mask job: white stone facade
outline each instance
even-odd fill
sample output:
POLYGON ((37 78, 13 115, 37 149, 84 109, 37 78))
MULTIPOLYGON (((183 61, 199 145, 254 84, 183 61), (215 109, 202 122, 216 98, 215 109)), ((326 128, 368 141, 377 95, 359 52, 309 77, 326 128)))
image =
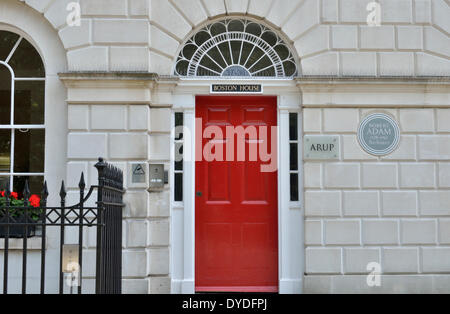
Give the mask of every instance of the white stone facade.
POLYGON ((450 71, 448 61, 449 6, 447 0, 380 0, 382 27, 371 27, 367 25, 367 4, 371 1, 361 0, 270 0, 265 1, 251 0, 189 0, 127 0, 75 0, 40 1, 24 0, 26 4, 43 14, 56 31, 66 50, 69 71, 147 71, 167 76, 173 73, 174 60, 181 45, 194 30, 209 20, 226 15, 248 15, 261 19, 283 32, 293 44, 300 59, 303 75, 422 76, 446 76, 450 71), (81 26, 74 28, 66 25, 66 5, 71 2, 79 2, 81 9, 81 26))
MULTIPOLYGON (((247 17, 271 27, 287 40, 298 60, 299 77, 285 82, 267 83, 266 93, 279 96, 279 114, 295 111, 301 113, 303 122, 302 135, 337 135, 342 149, 338 159, 331 161, 305 161, 303 165, 303 204, 286 204, 289 217, 303 221, 289 228, 298 239, 285 240, 292 253, 283 255, 297 268, 284 267, 279 277, 298 280, 287 292, 321 293, 392 292, 450 292, 450 0, 381 0, 381 26, 367 26, 367 0, 1 0, 0 5, 0 29, 19 29, 41 52, 47 71, 47 106, 56 101, 55 112, 47 110, 46 125, 62 130, 49 138, 56 148, 54 165, 46 165, 46 175, 50 183, 66 177, 69 193, 68 202, 75 202, 79 172, 84 171, 87 176, 87 185, 95 184, 96 172, 93 166, 100 155, 129 174, 132 163, 162 163, 171 171, 171 130, 173 110, 183 110, 191 116, 195 107, 195 94, 209 94, 208 82, 188 81, 172 76, 176 59, 184 42, 207 23, 229 16, 247 17), (358 144, 356 133, 360 122, 372 112, 387 113, 398 121, 401 129, 401 144, 393 154, 380 158, 365 153, 358 144), (369 262, 379 262, 383 276, 381 287, 370 288, 366 283, 369 262), (80 3, 81 26, 67 26, 67 5, 71 2, 80 3)), ((123 225, 123 293, 149 293, 192 292, 174 284, 174 278, 194 279, 186 266, 186 256, 173 249, 187 249, 178 242, 190 240, 170 229, 183 214, 173 208, 171 179, 163 190, 148 190, 148 184, 132 184, 130 176, 126 175, 126 206, 123 225)), ((88 255, 94 242, 87 241, 88 255)))
POLYGON ((403 104, 393 104, 391 99, 381 108, 357 105, 366 102, 380 103, 380 97, 366 94, 368 85, 364 88, 361 81, 347 85, 346 93, 353 94, 351 98, 342 97, 339 88, 328 89, 319 85, 304 87, 304 106, 304 135, 328 134, 340 136, 341 156, 333 162, 309 161, 304 163, 305 191, 305 226, 306 262, 305 291, 338 293, 355 292, 389 292, 394 293, 429 292, 442 293, 448 291, 449 254, 447 224, 450 207, 448 185, 446 181, 450 146, 450 136, 441 123, 450 110, 433 108, 448 97, 441 98, 441 93, 449 88, 446 83, 426 81, 421 83, 429 90, 430 102, 420 106, 407 102, 407 91, 401 86, 391 87, 392 82, 379 80, 379 87, 369 87, 372 92, 389 89, 391 93, 398 89, 405 95, 403 104), (364 152, 360 147, 356 135, 359 122, 372 112, 384 112, 394 117, 400 124, 402 136, 400 145, 394 153, 385 157, 375 157, 364 152), (366 266, 372 262, 380 263, 382 272, 382 286, 371 288, 365 283, 368 272, 366 266), (320 108, 324 97, 333 97, 338 108, 320 108))

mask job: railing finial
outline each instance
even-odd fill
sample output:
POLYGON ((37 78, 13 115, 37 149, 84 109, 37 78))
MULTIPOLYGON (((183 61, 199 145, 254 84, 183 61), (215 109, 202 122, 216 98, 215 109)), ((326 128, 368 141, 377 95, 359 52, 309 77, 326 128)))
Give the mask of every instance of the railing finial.
POLYGON ((44 181, 43 189, 42 189, 41 193, 41 197, 40 204, 41 206, 45 206, 47 202, 47 199, 49 194, 48 192, 47 181, 44 181))
POLYGON ((6 185, 5 195, 7 203, 10 204, 8 203, 9 201, 11 192, 10 191, 10 185, 9 180, 6 185))
POLYGON ((28 200, 31 194, 29 187, 28 179, 26 179, 25 182, 24 190, 23 193, 25 201, 29 201, 28 200))
POLYGON ((59 194, 62 200, 64 200, 67 194, 66 192, 64 180, 63 179, 61 186, 60 192, 59 194))
POLYGON ((48 190, 47 181, 44 181, 44 185, 41 193, 42 199, 47 199, 48 195, 49 195, 48 190))
POLYGON ((100 157, 98 163, 95 164, 95 168, 96 167, 98 171, 99 181, 101 180, 99 179, 103 179, 104 175, 104 171, 106 167, 107 169, 108 164, 104 161, 104 159, 100 157))
POLYGON ((80 190, 84 190, 86 186, 84 176, 84 172, 82 172, 81 177, 79 183, 79 185, 78 185, 80 189, 80 190))

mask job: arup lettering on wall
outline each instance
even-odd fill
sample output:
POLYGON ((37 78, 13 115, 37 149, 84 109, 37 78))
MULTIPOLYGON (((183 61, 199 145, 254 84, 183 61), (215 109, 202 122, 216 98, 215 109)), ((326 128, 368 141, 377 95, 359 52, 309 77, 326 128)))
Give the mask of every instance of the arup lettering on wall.
POLYGON ((368 153, 377 156, 384 156, 393 152, 398 146, 400 139, 400 129, 396 121, 386 114, 376 113, 378 114, 373 114, 364 119, 359 128, 358 133, 358 140, 362 148, 368 153))
POLYGON ((305 136, 304 145, 304 158, 308 160, 331 160, 339 158, 340 150, 340 144, 338 136, 305 136))

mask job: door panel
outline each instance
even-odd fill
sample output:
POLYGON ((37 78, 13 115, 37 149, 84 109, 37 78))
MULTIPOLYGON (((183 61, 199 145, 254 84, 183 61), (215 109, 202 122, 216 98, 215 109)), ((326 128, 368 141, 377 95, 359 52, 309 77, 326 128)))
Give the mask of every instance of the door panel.
POLYGON ((207 203, 216 202, 221 202, 230 203, 230 172, 231 170, 229 165, 221 165, 212 162, 207 164, 208 180, 209 184, 208 189, 207 203))
POLYGON ((261 165, 269 163, 261 161, 257 153, 252 157, 248 150, 252 146, 256 148, 263 143, 269 145, 269 152, 272 139, 268 138, 266 143, 259 138, 259 126, 265 126, 269 128, 277 125, 276 97, 216 97, 202 96, 196 98, 196 117, 202 119, 202 130, 210 126, 222 131, 222 136, 212 133, 197 144, 213 154, 223 152, 223 159, 216 159, 212 161, 201 160, 196 162, 196 192, 202 192, 196 198, 196 291, 263 292, 278 292, 278 226, 277 219, 278 211, 277 172, 261 173, 261 165), (245 133, 242 138, 245 149, 245 160, 239 159, 239 137, 232 133, 227 134, 227 126, 255 127, 256 133, 245 133), (227 161, 227 144, 233 143, 234 152, 231 161, 227 161))

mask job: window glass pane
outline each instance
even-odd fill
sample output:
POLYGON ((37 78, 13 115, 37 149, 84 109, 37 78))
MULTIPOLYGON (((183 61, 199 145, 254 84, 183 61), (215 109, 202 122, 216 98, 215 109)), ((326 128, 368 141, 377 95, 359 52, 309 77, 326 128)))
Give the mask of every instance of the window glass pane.
POLYGON ((14 114, 15 124, 44 124, 45 82, 43 81, 16 81, 15 83, 14 114))
POLYGON ((270 67, 273 64, 268 56, 264 56, 263 58, 258 61, 252 66, 248 69, 253 73, 263 69, 270 67))
POLYGON ((287 61, 283 63, 284 70, 285 72, 285 76, 289 76, 287 77, 294 76, 296 74, 297 70, 295 63, 291 61, 287 61))
POLYGON ((9 70, 4 66, 0 64, 0 124, 10 124, 11 97, 11 74, 9 70))
POLYGON ((19 35, 6 31, 0 31, 0 60, 4 62, 9 55, 12 50, 12 49, 17 42, 19 38, 19 35))
POLYGON ((245 66, 249 69, 250 69, 253 64, 261 59, 265 54, 265 52, 259 48, 254 47, 256 48, 254 50, 252 47, 252 51, 245 66))
POLYGON ((204 57, 204 58, 201 59, 200 64, 204 67, 213 71, 220 73, 222 72, 222 69, 218 66, 214 62, 208 54, 207 53, 204 57))
POLYGON ((298 170, 298 144, 290 144, 290 170, 294 170, 292 171, 298 170))
POLYGON ((45 132, 44 130, 28 129, 26 130, 15 130, 15 137, 14 170, 16 172, 38 172, 36 173, 44 172, 44 154, 45 132))
POLYGON ((296 113, 290 113, 289 116, 289 120, 290 120, 289 124, 290 128, 290 138, 288 138, 292 141, 294 141, 298 140, 298 114, 296 113))
POLYGON ((239 60, 241 52, 242 42, 243 41, 230 41, 230 45, 232 53, 233 63, 234 64, 238 64, 240 60, 239 60))
POLYGON ((206 26, 191 37, 179 54, 175 70, 175 74, 186 76, 204 76, 243 77, 247 76, 266 77, 293 77, 297 72, 296 61, 287 44, 274 32, 267 27, 246 19, 232 18, 227 18, 223 20, 206 26), (203 49, 205 45, 208 49, 203 49))
POLYGON ((278 38, 278 37, 274 32, 270 31, 265 31, 261 36, 262 39, 266 41, 266 42, 272 46, 275 46, 277 44, 278 38))
POLYGON ((269 68, 262 71, 260 71, 256 73, 254 73, 254 76, 263 77, 271 76, 275 76, 276 74, 274 66, 269 68))
POLYGON ((243 46, 242 50, 241 59, 239 64, 242 65, 244 65, 245 62, 248 58, 253 49, 253 45, 249 43, 245 42, 243 42, 243 46))
POLYGON ((217 22, 211 26, 211 33, 213 36, 217 36, 218 35, 226 32, 227 30, 225 25, 219 22, 217 22))
POLYGON ((0 177, 0 191, 5 191, 7 188, 10 181, 10 177, 8 176, 4 176, 0 177))
POLYGON ((183 138, 182 128, 181 128, 184 124, 184 117, 183 113, 175 113, 175 125, 176 129, 175 140, 182 140, 183 138))
POLYGON ((35 194, 40 195, 41 192, 43 187, 44 178, 41 176, 35 176, 31 177, 25 176, 15 176, 13 179, 13 187, 14 185, 13 191, 18 193, 20 198, 24 197, 23 196, 23 192, 25 185, 25 181, 28 180, 29 187, 31 192, 31 194, 35 194))
POLYGON ((231 32, 242 32, 246 29, 245 28, 243 20, 232 20, 228 25, 228 31, 231 32))
POLYGON ((298 181, 298 174, 294 173, 292 174, 290 174, 290 200, 293 201, 299 201, 298 181))
POLYGON ((187 76, 188 69, 189 65, 189 62, 184 60, 181 60, 181 59, 177 62, 176 69, 177 74, 183 76, 187 76))
POLYGON ((36 49, 27 41, 23 39, 9 62, 10 66, 13 68, 16 77, 44 77, 45 75, 44 65, 40 56, 36 49))
POLYGON ((183 113, 178 112, 176 113, 175 114, 175 126, 183 126, 184 122, 183 119, 184 121, 183 113))
POLYGON ((183 143, 176 143, 175 146, 175 170, 178 171, 182 171, 183 169, 183 143))
POLYGON ((228 42, 224 43, 222 43, 218 45, 218 48, 223 56, 223 57, 227 63, 228 64, 233 64, 231 60, 230 50, 228 42))
POLYGON ((10 156, 11 150, 10 152, 11 146, 11 130, 0 130, 0 172, 10 172, 10 168, 11 160, 10 156))
POLYGON ((214 47, 206 53, 223 68, 226 68, 227 66, 224 59, 222 57, 218 48, 217 47, 214 47))
POLYGON ((174 198, 175 201, 183 201, 183 174, 181 173, 176 173, 175 176, 175 184, 174 189, 175 193, 174 198))

